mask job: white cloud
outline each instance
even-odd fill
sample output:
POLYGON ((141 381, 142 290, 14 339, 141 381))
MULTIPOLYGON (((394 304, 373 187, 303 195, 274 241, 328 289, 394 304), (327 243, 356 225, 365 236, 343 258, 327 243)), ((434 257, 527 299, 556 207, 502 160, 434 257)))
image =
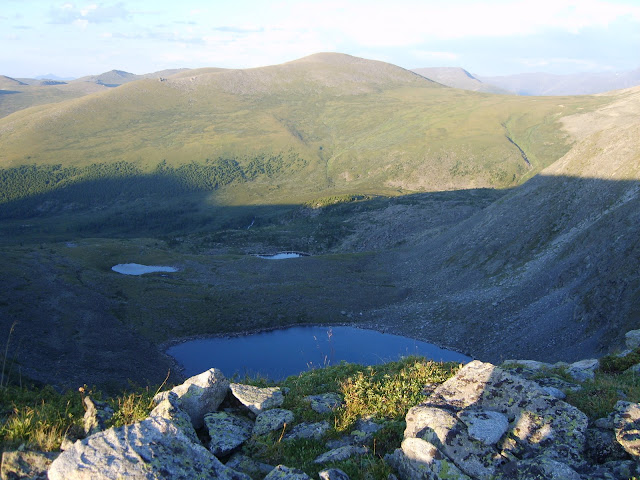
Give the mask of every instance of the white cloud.
POLYGON ((77 19, 72 22, 73 24, 74 25, 84 30, 87 26, 89 23, 89 21, 85 19, 77 19))
POLYGON ((422 60, 456 60, 461 56, 453 52, 435 51, 414 50, 410 53, 416 58, 422 60))
POLYGON ((432 39, 452 39, 470 37, 496 37, 539 33, 551 29, 574 32, 590 27, 606 27, 620 17, 627 16, 640 22, 640 6, 594 0, 539 0, 534 3, 529 0, 503 1, 475 3, 455 1, 441 2, 409 1, 401 3, 372 0, 365 5, 353 2, 297 2, 286 11, 278 25, 287 29, 314 29, 321 24, 325 30, 351 39, 359 44, 370 46, 406 46, 416 44, 432 39))

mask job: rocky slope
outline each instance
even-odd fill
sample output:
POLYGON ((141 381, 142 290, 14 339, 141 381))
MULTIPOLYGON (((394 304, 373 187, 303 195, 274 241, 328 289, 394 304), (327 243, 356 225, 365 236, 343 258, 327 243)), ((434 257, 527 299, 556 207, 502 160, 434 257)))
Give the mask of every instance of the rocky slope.
MULTIPOLYGON (((625 479, 640 473, 640 451, 635 433, 640 426, 640 404, 620 400, 608 417, 589 420, 583 412, 563 400, 568 392, 582 389, 582 382, 591 382, 600 363, 597 359, 557 365, 513 360, 498 366, 473 360, 443 383, 424 385, 424 401, 407 411, 403 442, 383 460, 401 480, 423 479, 496 480, 518 479, 591 480, 625 479)), ((321 479, 349 479, 342 469, 351 459, 366 455, 376 448, 376 435, 388 421, 383 418, 358 420, 352 433, 337 437, 329 421, 334 410, 342 408, 343 397, 332 391, 306 397, 308 408, 324 419, 311 423, 280 407, 289 393, 286 389, 230 383, 219 370, 211 369, 154 398, 156 405, 148 418, 132 425, 102 430, 110 409, 86 396, 85 439, 65 443, 61 455, 32 452, 4 452, 1 478, 15 478, 23 475, 40 478, 47 472, 49 479, 190 479, 198 475, 237 480, 286 478, 302 480, 310 478, 297 464, 271 465, 264 463, 264 450, 272 443, 288 450, 290 461, 299 462, 295 449, 308 449, 317 453, 312 462, 321 479)), ((637 349, 640 330, 627 335, 627 345, 637 349)))
POLYGON ((565 117, 564 124, 575 140, 574 146, 566 155, 529 182, 513 190, 480 212, 438 235, 428 237, 390 259, 387 264, 412 291, 405 303, 377 313, 375 322, 392 324, 408 334, 430 338, 489 361, 522 355, 543 360, 575 360, 585 355, 605 351, 621 339, 622 332, 637 326, 640 320, 638 302, 640 291, 639 209, 640 151, 640 88, 614 93, 614 104, 593 113, 565 117))

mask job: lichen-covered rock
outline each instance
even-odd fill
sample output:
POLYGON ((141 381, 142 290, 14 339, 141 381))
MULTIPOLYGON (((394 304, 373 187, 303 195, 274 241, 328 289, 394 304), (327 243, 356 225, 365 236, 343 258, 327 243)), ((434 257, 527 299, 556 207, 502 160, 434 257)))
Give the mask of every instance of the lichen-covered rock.
POLYGON ((640 330, 630 330, 625 335, 625 344, 627 348, 633 350, 640 347, 640 330))
POLYGON ((614 408, 614 431, 617 440, 620 444, 636 461, 640 460, 640 404, 623 401, 618 401, 614 408))
POLYGON ((283 393, 279 387, 266 387, 262 388, 243 384, 233 383, 230 385, 231 391, 238 400, 256 415, 263 411, 268 409, 280 407, 284 400, 283 393))
POLYGON ((216 456, 227 456, 242 445, 252 434, 253 423, 244 417, 225 412, 213 412, 205 415, 204 422, 210 436, 209 450, 216 456))
POLYGON ((350 480, 349 476, 343 471, 339 469, 335 468, 330 468, 332 469, 323 470, 318 473, 320 480, 350 480))
POLYGON ((402 480, 439 480, 444 478, 454 480, 471 480, 471 478, 458 469, 455 464, 438 450, 436 446, 424 440, 417 438, 407 438, 402 443, 402 447, 398 449, 392 454, 385 456, 385 460, 396 470, 402 480))
POLYGON ((274 466, 263 463, 239 453, 234 453, 227 462, 226 466, 236 471, 244 473, 249 475, 253 478, 262 478, 273 470, 274 466))
POLYGON ((619 460, 623 460, 628 458, 627 454, 621 445, 617 441, 614 434, 613 429, 588 428, 585 434, 586 442, 586 446, 584 454, 586 459, 591 463, 596 464, 601 464, 610 461, 619 460))
POLYGON ((593 380, 595 376, 595 371, 599 365, 599 361, 596 359, 588 359, 575 362, 567 366, 566 371, 573 379, 579 382, 583 382, 589 380, 593 380))
POLYGON ((298 469, 292 468, 287 467, 283 465, 277 465, 263 480, 310 480, 310 477, 302 471, 298 469))
POLYGON ((266 410, 261 412, 257 415, 253 429, 253 435, 261 435, 276 430, 282 429, 284 425, 292 423, 294 419, 294 414, 288 409, 274 409, 266 410))
POLYGON ((29 480, 47 480, 47 471, 53 461, 60 454, 52 452, 18 451, 4 451, 2 455, 0 474, 1 480, 16 480, 20 479, 29 480))
MULTIPOLYGON (((220 370, 213 368, 198 375, 189 378, 182 384, 171 389, 180 399, 180 407, 188 414, 195 429, 201 428, 204 424, 204 414, 216 411, 224 399, 229 389, 229 383, 220 370)), ((166 398, 169 392, 163 392, 155 397, 154 400, 159 403, 166 398)))
POLYGON ((498 479, 511 480, 581 480, 581 476, 573 469, 564 463, 542 456, 531 459, 519 460, 510 470, 507 465, 498 475, 498 479))
POLYGON ((85 435, 89 436, 95 433, 105 430, 107 422, 112 418, 115 413, 113 409, 107 402, 97 401, 86 395, 83 400, 85 408, 85 413, 83 419, 83 424, 85 435))
POLYGON ((195 443, 199 442, 197 435, 194 429, 189 415, 180 407, 181 403, 179 397, 173 392, 165 392, 168 393, 161 398, 163 398, 150 413, 149 417, 157 417, 164 418, 170 421, 184 432, 187 437, 195 443))
POLYGON ((179 428, 170 421, 160 417, 151 417, 141 422, 100 432, 74 444, 72 448, 62 453, 52 464, 48 473, 50 480, 100 480, 153 479, 190 480, 194 478, 213 478, 231 480, 251 480, 248 475, 234 471, 221 463, 214 455, 201 445, 195 443, 179 428))
POLYGON ((312 409, 316 412, 320 414, 325 414, 331 412, 343 404, 343 399, 339 394, 331 392, 317 395, 313 395, 305 397, 304 400, 310 402, 312 409))
MULTIPOLYGON (((535 382, 542 387, 544 391, 557 398, 562 399, 566 397, 563 391, 579 391, 582 387, 574 383, 570 383, 553 373, 553 369, 559 366, 546 363, 529 360, 509 360, 501 363, 501 368, 524 378, 535 382)), ((563 369, 569 366, 563 363, 563 369)))
POLYGON ((467 409, 458 413, 458 418, 466 424, 468 433, 470 437, 487 445, 492 445, 497 443, 507 430, 509 425, 507 417, 499 412, 488 410, 481 410, 467 409))
POLYGON ((367 447, 350 445, 331 450, 320 455, 315 459, 314 458, 314 463, 321 464, 331 462, 335 462, 345 460, 355 455, 363 455, 368 453, 369 449, 367 447))
POLYGON ((587 473, 589 474, 582 477, 586 480, 625 480, 640 476, 640 464, 632 460, 621 460, 619 461, 612 461, 596 466, 587 473))
POLYGON ((494 474, 497 468, 508 461, 495 446, 486 444, 471 437, 465 424, 456 414, 441 408, 422 405, 411 408, 406 417, 407 426, 405 430, 405 439, 412 438, 420 438, 436 446, 442 453, 448 457, 465 473, 473 478, 484 479, 490 479, 494 474))
POLYGON ((454 376, 438 387, 423 404, 409 410, 406 420, 405 438, 421 438, 433 444, 465 473, 475 478, 489 478, 505 465, 510 464, 515 460, 536 457, 544 452, 545 458, 566 464, 572 468, 582 466, 584 461, 581 455, 585 445, 584 433, 587 426, 587 417, 576 408, 545 393, 538 384, 487 363, 473 361, 466 365, 454 376), (487 444, 477 438, 482 436, 474 432, 473 436, 464 420, 469 411, 493 411, 504 415, 508 421, 508 428, 497 444, 487 444))
POLYGON ((321 422, 311 423, 301 423, 295 426, 284 436, 283 440, 292 440, 302 438, 312 438, 318 440, 323 437, 325 433, 329 430, 330 426, 326 420, 321 422))

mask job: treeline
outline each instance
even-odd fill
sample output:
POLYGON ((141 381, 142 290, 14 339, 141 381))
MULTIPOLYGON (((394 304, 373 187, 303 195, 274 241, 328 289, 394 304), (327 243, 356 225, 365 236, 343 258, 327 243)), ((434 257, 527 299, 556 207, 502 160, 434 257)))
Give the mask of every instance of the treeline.
POLYGON ((247 159, 225 158, 207 159, 200 163, 194 162, 174 167, 163 161, 150 173, 143 172, 133 163, 123 161, 111 163, 92 164, 84 167, 53 165, 28 165, 0 170, 0 204, 6 204, 13 201, 35 197, 55 191, 58 199, 69 202, 92 203, 104 201, 110 198, 134 198, 151 195, 172 195, 200 191, 211 191, 234 182, 251 181, 261 176, 274 177, 305 167, 306 162, 293 151, 274 155, 263 155, 247 159))

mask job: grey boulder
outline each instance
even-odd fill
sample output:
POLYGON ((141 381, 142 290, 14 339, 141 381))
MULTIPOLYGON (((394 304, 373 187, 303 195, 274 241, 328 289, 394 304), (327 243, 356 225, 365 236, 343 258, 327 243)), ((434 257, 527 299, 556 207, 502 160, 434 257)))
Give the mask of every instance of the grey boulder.
POLYGON ((155 479, 190 480, 194 478, 213 478, 229 480, 250 480, 250 476, 235 471, 225 466, 203 446, 195 443, 179 428, 169 420, 159 417, 152 417, 135 424, 103 431, 75 443, 72 447, 61 454, 52 464, 48 473, 50 480, 147 480, 155 479))
MULTIPOLYGON (((212 368, 202 373, 189 378, 182 384, 173 388, 171 392, 175 393, 180 399, 180 407, 188 414, 195 429, 201 428, 204 424, 204 414, 216 411, 224 399, 229 389, 229 383, 222 373, 219 369, 212 368)), ((169 392, 163 392, 156 396, 154 400, 159 403, 166 398, 169 392)))
POLYGON ((253 423, 244 417, 225 412, 215 412, 205 415, 204 421, 210 436, 209 450, 216 456, 227 456, 242 445, 251 435, 253 427, 253 423))
POLYGON ((230 387, 232 394, 244 405, 256 415, 265 410, 282 406, 284 399, 283 393, 279 387, 259 387, 235 383, 231 383, 230 387))

